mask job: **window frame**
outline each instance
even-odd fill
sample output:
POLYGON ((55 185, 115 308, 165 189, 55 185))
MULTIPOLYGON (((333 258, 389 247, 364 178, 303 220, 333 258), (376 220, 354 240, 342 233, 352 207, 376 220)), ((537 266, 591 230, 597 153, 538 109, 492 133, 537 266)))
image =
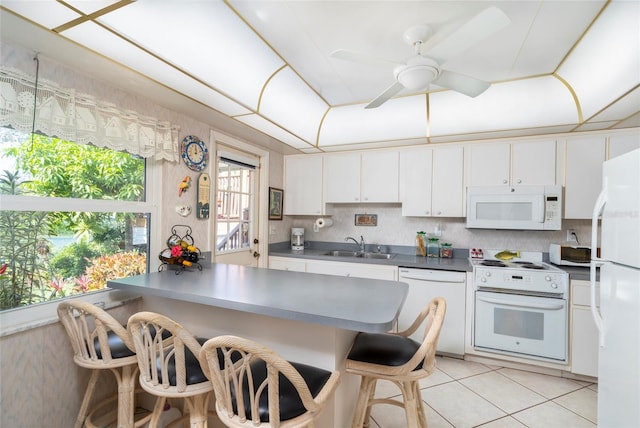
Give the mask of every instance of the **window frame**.
MULTIPOLYGON (((150 272, 158 269, 159 261, 152 256, 161 252, 161 226, 162 222, 161 213, 163 180, 162 167, 163 161, 151 158, 145 158, 145 196, 144 201, 124 201, 45 197, 14 195, 0 195, 0 210, 7 211, 81 211, 104 212, 138 212, 149 213, 149 242, 148 265, 150 272)), ((106 289, 84 294, 78 294, 51 301, 0 311, 0 337, 59 321, 56 313, 58 304, 65 299, 77 298, 109 308, 120 304, 137 296, 118 290, 106 289)))

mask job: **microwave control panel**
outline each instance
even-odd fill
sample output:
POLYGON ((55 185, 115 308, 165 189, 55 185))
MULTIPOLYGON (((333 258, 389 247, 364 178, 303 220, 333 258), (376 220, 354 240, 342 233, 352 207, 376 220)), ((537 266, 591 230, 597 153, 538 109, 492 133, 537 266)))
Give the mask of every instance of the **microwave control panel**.
POLYGON ((550 224, 559 223, 561 220, 561 202, 559 196, 555 195, 545 195, 545 223, 550 224))

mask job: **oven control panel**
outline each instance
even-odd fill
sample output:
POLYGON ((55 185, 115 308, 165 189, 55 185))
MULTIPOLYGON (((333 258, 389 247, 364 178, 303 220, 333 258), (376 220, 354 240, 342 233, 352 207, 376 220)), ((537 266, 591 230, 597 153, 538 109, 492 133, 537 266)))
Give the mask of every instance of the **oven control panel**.
POLYGON ((506 269, 486 267, 475 267, 474 271, 474 281, 476 288, 493 288, 523 292, 538 292, 565 295, 568 289, 568 275, 564 272, 559 272, 541 271, 521 269, 506 269))

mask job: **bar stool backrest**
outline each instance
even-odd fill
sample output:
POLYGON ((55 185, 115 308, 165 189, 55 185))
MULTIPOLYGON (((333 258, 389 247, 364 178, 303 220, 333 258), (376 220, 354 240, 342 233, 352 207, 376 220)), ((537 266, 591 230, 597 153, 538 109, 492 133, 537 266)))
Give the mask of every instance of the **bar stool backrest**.
POLYGON ((104 310, 90 303, 78 300, 62 301, 57 308, 58 316, 68 335, 74 352, 74 360, 78 365, 89 368, 108 368, 135 363, 134 346, 131 337, 126 328, 104 310))

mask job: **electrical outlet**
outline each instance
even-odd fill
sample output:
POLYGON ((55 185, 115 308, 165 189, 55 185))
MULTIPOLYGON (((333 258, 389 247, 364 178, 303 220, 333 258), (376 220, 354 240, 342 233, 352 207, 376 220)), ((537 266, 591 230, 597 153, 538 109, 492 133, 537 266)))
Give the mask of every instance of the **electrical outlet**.
POLYGON ((576 233, 574 229, 569 229, 567 230, 566 241, 569 242, 577 242, 577 238, 576 233))

